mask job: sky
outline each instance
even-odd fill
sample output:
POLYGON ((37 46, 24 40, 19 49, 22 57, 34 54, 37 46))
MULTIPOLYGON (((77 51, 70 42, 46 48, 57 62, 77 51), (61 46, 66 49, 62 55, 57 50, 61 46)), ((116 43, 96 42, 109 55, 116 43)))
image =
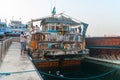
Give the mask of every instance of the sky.
POLYGON ((86 34, 90 36, 97 36, 112 35, 116 35, 120 36, 120 0, 0 0, 0 18, 3 22, 6 18, 7 23, 9 23, 9 21, 13 19, 16 20, 20 20, 20 19, 25 23, 31 20, 32 19, 44 17, 51 15, 51 11, 53 6, 55 5, 56 7, 56 13, 63 13, 68 15, 76 19, 89 24, 86 34))

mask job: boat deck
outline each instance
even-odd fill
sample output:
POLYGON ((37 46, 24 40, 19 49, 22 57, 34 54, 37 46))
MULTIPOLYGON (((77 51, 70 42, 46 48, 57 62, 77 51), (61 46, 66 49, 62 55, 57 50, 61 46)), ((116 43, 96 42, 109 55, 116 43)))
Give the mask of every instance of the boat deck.
POLYGON ((27 55, 27 54, 20 55, 20 43, 18 42, 12 42, 12 43, 7 52, 5 57, 2 62, 1 64, 0 62, 0 80, 43 80, 41 76, 42 75, 39 75, 36 69, 33 64, 30 60, 28 56, 27 55))

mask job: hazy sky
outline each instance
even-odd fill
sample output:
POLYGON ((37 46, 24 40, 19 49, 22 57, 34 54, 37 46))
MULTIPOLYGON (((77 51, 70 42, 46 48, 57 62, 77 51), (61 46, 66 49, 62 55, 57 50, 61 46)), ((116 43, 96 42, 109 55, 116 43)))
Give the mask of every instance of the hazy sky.
POLYGON ((63 12, 68 15, 81 21, 88 23, 89 25, 87 33, 87 35, 96 36, 104 36, 104 34, 109 34, 120 35, 120 0, 0 0, 0 18, 1 18, 3 22, 6 18, 8 23, 12 18, 16 20, 18 20, 21 18, 23 22, 27 22, 31 20, 31 19, 43 17, 51 15, 51 4, 54 5, 56 5, 56 12, 59 13, 63 12))

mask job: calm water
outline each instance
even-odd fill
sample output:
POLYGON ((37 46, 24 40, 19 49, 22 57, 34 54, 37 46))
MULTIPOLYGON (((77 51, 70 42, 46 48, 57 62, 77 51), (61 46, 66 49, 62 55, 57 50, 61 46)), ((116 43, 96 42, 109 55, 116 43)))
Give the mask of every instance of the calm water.
POLYGON ((88 60, 83 60, 85 61, 82 61, 81 65, 72 67, 56 68, 44 70, 43 71, 39 69, 39 70, 41 74, 44 79, 45 80, 120 80, 120 65, 110 64, 98 62, 96 62, 88 60), (58 74, 60 75, 57 75, 58 74))

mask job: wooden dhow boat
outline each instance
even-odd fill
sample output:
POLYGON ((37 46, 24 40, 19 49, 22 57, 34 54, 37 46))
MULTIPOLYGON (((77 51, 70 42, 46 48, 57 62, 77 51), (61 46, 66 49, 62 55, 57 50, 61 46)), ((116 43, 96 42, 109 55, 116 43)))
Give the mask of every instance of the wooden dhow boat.
POLYGON ((41 69, 43 68, 56 67, 60 67, 69 66, 78 65, 80 64, 82 59, 89 54, 89 50, 85 48, 85 36, 88 25, 89 24, 83 23, 85 22, 80 22, 76 21, 70 17, 64 14, 62 14, 56 15, 58 14, 43 18, 36 19, 32 19, 29 23, 29 24, 31 27, 31 37, 29 43, 28 54, 31 56, 32 60, 36 67, 41 69), (33 26, 34 22, 40 22, 40 26, 33 26))

